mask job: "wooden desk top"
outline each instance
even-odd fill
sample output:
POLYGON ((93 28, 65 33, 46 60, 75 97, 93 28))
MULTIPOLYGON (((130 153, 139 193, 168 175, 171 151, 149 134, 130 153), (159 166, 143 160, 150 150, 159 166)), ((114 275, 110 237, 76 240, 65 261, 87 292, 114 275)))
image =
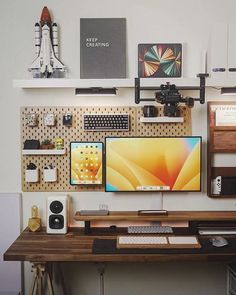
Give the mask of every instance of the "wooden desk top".
MULTIPOLYGON (((139 262, 170 261, 213 261, 236 262, 236 252, 212 253, 188 254, 130 254, 93 254, 92 249, 93 241, 98 238, 103 239, 116 239, 117 234, 121 234, 122 232, 116 233, 111 233, 105 228, 101 233, 101 229, 95 229, 92 234, 83 234, 83 228, 71 228, 67 235, 52 235, 46 234, 45 229, 40 232, 33 233, 26 229, 23 232, 4 254, 4 260, 9 261, 19 261, 42 262, 73 262, 77 261, 96 262, 139 262)), ((125 233, 123 228, 123 234, 125 233)))

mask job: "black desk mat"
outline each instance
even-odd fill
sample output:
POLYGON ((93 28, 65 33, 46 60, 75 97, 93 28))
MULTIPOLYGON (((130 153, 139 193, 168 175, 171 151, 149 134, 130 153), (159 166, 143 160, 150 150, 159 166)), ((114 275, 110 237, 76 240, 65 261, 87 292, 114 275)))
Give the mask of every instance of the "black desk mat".
POLYGON ((95 239, 93 243, 92 252, 94 254, 194 254, 221 253, 236 253, 236 238, 226 238, 229 244, 223 247, 218 247, 212 246, 212 244, 209 240, 209 236, 208 238, 198 237, 199 241, 201 245, 201 248, 181 249, 158 249, 160 248, 144 249, 137 248, 131 249, 124 249, 126 248, 120 249, 116 248, 116 239, 95 239))

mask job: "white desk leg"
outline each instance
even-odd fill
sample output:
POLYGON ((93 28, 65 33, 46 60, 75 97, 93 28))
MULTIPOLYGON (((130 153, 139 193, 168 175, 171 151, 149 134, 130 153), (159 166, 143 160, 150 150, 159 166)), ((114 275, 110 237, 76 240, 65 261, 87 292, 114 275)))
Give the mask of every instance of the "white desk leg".
POLYGON ((37 295, 42 295, 43 294, 42 289, 42 277, 38 276, 37 291, 37 295))
POLYGON ((227 295, 232 295, 236 294, 236 288, 235 290, 236 282, 236 264, 234 263, 232 263, 227 266, 227 295))
POLYGON ((29 294, 32 295, 34 295, 35 288, 37 283, 37 269, 33 264, 32 267, 33 276, 31 285, 30 292, 29 294))
POLYGON ((58 275, 60 279, 60 284, 62 289, 63 295, 67 295, 68 293, 66 289, 66 286, 64 277, 62 269, 61 264, 59 261, 56 266, 57 266, 58 274, 58 275))
POLYGON ((43 278, 45 270, 45 265, 43 264, 37 264, 37 275, 38 279, 37 290, 37 295, 42 295, 44 294, 43 289, 43 278))
POLYGON ((52 283, 51 278, 48 272, 44 275, 46 275, 47 282, 48 292, 49 290, 49 295, 54 295, 54 292, 52 283))
POLYGON ((105 264, 103 263, 98 263, 96 264, 98 272, 100 276, 100 295, 104 295, 104 280, 105 268, 105 264))

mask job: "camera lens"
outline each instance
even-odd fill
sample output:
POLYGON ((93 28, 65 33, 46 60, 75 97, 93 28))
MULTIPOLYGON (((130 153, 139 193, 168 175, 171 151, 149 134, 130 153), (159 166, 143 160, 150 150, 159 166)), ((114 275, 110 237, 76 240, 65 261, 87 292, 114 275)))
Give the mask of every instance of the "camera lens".
POLYGON ((61 213, 63 209, 63 204, 59 201, 53 201, 50 205, 50 209, 52 213, 57 214, 61 213))

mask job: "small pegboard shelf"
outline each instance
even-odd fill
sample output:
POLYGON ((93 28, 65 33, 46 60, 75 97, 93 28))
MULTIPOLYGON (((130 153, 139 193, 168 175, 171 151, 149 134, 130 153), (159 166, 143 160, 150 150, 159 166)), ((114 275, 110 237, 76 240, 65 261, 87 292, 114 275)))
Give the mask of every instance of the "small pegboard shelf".
MULTIPOLYGON (((183 123, 151 124, 144 124, 139 121, 143 114, 142 107, 127 106, 123 107, 119 106, 81 107, 65 106, 49 106, 45 107, 33 106, 21 107, 21 144, 22 154, 21 159, 22 173, 22 191, 35 192, 43 191, 48 192, 67 192, 90 191, 104 191, 104 187, 100 185, 70 185, 70 142, 77 141, 100 142, 104 143, 106 137, 133 137, 138 136, 142 137, 155 136, 191 136, 191 110, 185 106, 180 106, 180 116, 184 118, 183 123), (129 131, 119 131, 115 130, 111 131, 84 131, 83 124, 83 115, 86 114, 129 114, 129 131), (64 150, 30 150, 30 154, 27 154, 27 150, 23 150, 25 140, 30 139, 36 139, 42 142, 46 139, 51 139, 53 143, 58 138, 64 139, 64 150), (25 176, 25 172, 29 163, 34 163, 39 171, 39 181, 35 183, 26 182, 25 176), (50 165, 57 170, 57 180, 54 182, 44 182, 44 168, 50 165), (45 113, 53 113, 58 123, 54 126, 44 126, 44 117, 45 113), (38 117, 38 125, 33 127, 27 125, 26 115, 30 113, 36 113, 38 117), (73 115, 72 124, 70 127, 63 125, 63 115, 69 112, 73 115)), ((157 109, 159 116, 164 117, 163 106, 158 106, 157 109)))
POLYGON ((159 116, 157 117, 141 117, 140 120, 141 123, 182 123, 184 122, 184 118, 182 117, 170 117, 162 116, 164 117, 159 116))
POLYGON ((34 150, 22 150, 22 155, 65 155, 66 153, 66 149, 59 150, 51 149, 38 149, 34 150))

